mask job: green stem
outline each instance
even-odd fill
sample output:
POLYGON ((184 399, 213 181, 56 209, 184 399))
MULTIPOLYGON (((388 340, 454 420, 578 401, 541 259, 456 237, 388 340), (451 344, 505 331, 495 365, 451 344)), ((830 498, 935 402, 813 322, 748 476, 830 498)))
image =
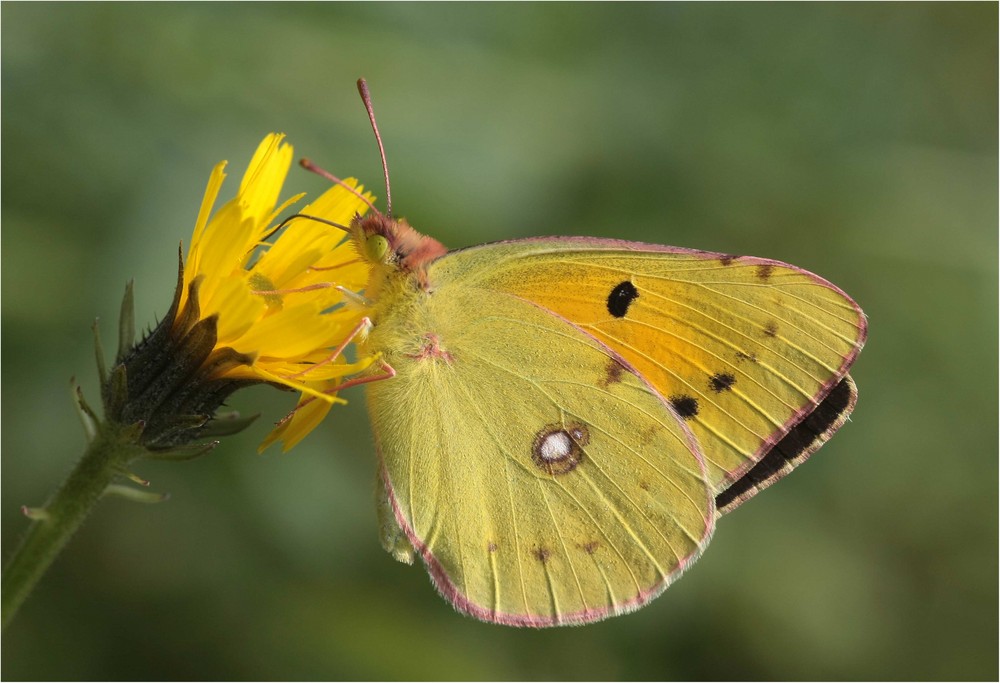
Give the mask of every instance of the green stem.
POLYGON ((116 475, 125 471, 128 463, 142 452, 137 445, 134 431, 106 423, 101 426, 76 467, 44 508, 44 518, 33 521, 2 575, 2 627, 6 627, 42 576, 89 513, 116 475))

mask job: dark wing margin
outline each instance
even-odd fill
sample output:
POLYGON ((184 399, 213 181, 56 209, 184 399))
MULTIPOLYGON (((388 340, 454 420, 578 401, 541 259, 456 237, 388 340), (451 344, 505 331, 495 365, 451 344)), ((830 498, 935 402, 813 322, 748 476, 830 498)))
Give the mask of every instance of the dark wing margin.
POLYGON ((846 422, 856 403, 857 389, 850 375, 845 375, 816 408, 794 427, 745 474, 716 496, 717 515, 721 515, 731 511, 790 472, 807 459, 827 441, 846 422))

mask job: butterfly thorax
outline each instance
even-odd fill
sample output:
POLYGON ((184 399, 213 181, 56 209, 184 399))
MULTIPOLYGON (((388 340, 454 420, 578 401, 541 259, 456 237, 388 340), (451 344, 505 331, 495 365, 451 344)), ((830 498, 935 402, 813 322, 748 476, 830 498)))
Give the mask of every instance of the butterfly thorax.
POLYGON ((367 338, 359 345, 362 353, 376 354, 403 376, 431 365, 451 365, 455 359, 448 342, 453 331, 449 321, 450 302, 437 296, 432 286, 423 286, 422 282, 430 284, 425 271, 407 273, 395 268, 381 266, 373 269, 371 285, 377 294, 372 300, 373 308, 371 315, 373 326, 367 338))
POLYGON ((447 253, 447 249, 439 242, 416 231, 403 220, 396 220, 379 213, 363 218, 357 218, 351 225, 356 249, 372 266, 365 294, 373 303, 372 321, 375 326, 363 346, 365 351, 381 354, 387 362, 398 363, 425 358, 448 359, 448 355, 441 347, 436 331, 438 322, 429 303, 434 287, 427 269, 430 263, 447 253))

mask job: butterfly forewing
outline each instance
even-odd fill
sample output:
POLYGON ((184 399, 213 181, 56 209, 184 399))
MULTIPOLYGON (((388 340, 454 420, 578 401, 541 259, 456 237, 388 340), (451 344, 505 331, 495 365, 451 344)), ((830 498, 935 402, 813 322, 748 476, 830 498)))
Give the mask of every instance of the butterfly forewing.
POLYGON ((488 621, 535 626, 592 621, 637 607, 657 594, 698 556, 711 535, 716 512, 704 462, 688 427, 630 366, 599 341, 550 312, 510 294, 467 286, 460 272, 449 269, 450 255, 428 269, 435 289, 418 308, 398 304, 388 308, 372 335, 371 348, 383 350, 398 375, 370 387, 369 404, 386 483, 398 521, 426 563, 439 590, 461 610, 488 621), (407 317, 394 318, 393 311, 405 311, 407 317))
POLYGON ((775 261, 608 240, 574 239, 538 239, 486 245, 455 253, 453 267, 473 286, 513 294, 561 315, 623 356, 682 415, 703 450, 714 490, 722 492, 764 456, 797 424, 814 411, 826 395, 844 376, 865 341, 866 322, 858 306, 839 289, 811 273, 775 261), (486 260, 492 265, 487 269, 476 265, 486 260))

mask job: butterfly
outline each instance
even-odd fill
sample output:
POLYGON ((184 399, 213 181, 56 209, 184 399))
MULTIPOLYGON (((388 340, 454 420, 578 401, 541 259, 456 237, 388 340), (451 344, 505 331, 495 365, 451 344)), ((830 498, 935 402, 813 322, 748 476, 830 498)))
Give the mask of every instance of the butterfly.
POLYGON ((358 349, 380 359, 380 369, 364 379, 379 463, 379 525, 383 546, 401 562, 423 561, 438 592, 460 611, 487 622, 532 627, 587 623, 634 610, 656 597, 702 554, 719 518, 798 467, 842 426, 855 406, 857 391, 848 371, 866 341, 867 321, 859 306, 839 288, 808 271, 773 260, 610 239, 547 237, 493 243, 452 251, 392 215, 385 155, 364 79, 357 82, 378 142, 386 180, 387 210, 357 217, 349 228, 356 250, 372 267, 365 295, 371 307, 370 328, 358 349))

